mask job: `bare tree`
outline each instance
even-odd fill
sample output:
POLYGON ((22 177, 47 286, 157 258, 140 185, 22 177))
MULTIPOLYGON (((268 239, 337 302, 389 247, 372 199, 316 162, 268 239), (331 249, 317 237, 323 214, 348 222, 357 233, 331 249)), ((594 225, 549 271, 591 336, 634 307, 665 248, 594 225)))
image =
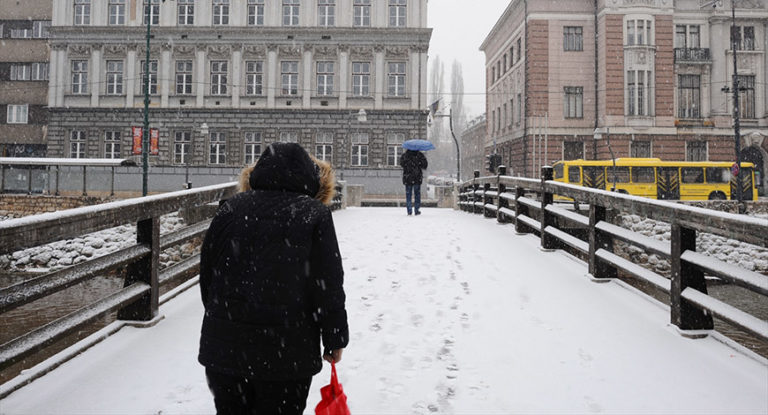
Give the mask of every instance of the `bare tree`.
POLYGON ((454 59, 451 70, 451 105, 454 131, 458 134, 459 132, 463 131, 466 126, 466 110, 464 106, 464 87, 463 72, 461 63, 454 59))

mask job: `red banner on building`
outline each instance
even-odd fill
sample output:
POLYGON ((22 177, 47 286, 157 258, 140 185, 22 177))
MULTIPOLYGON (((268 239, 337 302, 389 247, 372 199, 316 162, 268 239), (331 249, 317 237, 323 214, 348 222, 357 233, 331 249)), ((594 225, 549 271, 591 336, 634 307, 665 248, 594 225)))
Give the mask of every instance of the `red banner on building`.
POLYGON ((159 130, 151 127, 150 132, 150 154, 153 155, 158 155, 159 153, 159 130))
POLYGON ((142 155, 142 127, 132 127, 133 149, 133 155, 142 155))

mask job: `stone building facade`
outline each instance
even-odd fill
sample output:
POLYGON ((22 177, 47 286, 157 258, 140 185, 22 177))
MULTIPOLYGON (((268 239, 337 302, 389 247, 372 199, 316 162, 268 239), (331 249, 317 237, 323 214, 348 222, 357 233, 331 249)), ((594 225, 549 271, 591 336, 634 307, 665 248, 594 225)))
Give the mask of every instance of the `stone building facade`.
POLYGON ((49 73, 49 52, 48 39, 52 13, 51 0, 29 0, 21 2, 14 0, 0 0, 0 157, 40 157, 46 154, 47 97, 49 73))
MULTIPOLYGON (((569 0, 513 0, 481 46, 486 55, 488 120, 485 148, 486 154, 501 153, 504 163, 527 176, 538 176, 539 166, 563 159, 608 159, 611 148, 617 157, 656 157, 666 160, 696 160, 735 161, 735 144, 732 113, 733 93, 722 88, 732 86, 731 1, 725 0, 713 8, 698 0, 569 0), (595 140, 595 129, 602 132, 602 139, 595 140)), ((768 0, 736 0, 735 39, 741 97, 741 152, 744 160, 757 163, 764 188, 768 169, 768 56, 768 0)))
POLYGON ((459 133, 460 137, 459 141, 461 150, 461 176, 462 180, 472 179, 474 171, 485 172, 485 152, 486 118, 484 114, 469 121, 465 129, 459 133))
POLYGON ((119 158, 133 157, 132 128, 143 126, 147 19, 152 19, 149 48, 150 126, 159 136, 156 154, 150 155, 150 167, 238 169, 255 161, 270 142, 297 142, 319 158, 329 160, 347 182, 365 185, 368 193, 389 193, 400 187, 397 160, 403 139, 426 136, 426 68, 431 29, 426 28, 427 0, 180 0, 163 2, 152 0, 54 0, 51 51, 49 154, 59 157, 119 158))

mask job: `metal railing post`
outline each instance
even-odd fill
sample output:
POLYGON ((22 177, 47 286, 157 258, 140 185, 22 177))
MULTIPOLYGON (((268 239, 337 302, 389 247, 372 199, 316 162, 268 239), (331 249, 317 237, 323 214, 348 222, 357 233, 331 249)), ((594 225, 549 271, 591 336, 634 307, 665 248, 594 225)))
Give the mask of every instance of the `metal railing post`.
POLYGON ((477 203, 480 199, 476 192, 479 188, 478 179, 480 175, 479 171, 475 170, 473 174, 474 175, 473 180, 472 189, 472 213, 477 214, 482 213, 478 210, 477 203))
POLYGON ((497 221, 500 223, 507 223, 511 221, 502 212, 502 208, 509 209, 509 201, 501 197, 506 191, 506 185, 501 182, 501 176, 506 176, 506 166, 501 165, 498 169, 499 171, 498 176, 497 189, 498 193, 497 204, 498 208, 496 213, 497 215, 497 221))
POLYGON ((121 309, 118 313, 118 319, 127 320, 150 321, 158 315, 159 301, 159 283, 158 278, 160 247, 159 241, 160 229, 160 221, 158 216, 137 222, 137 242, 148 246, 151 250, 150 254, 137 261, 130 264, 127 268, 125 288, 137 282, 143 282, 150 286, 149 292, 133 303, 121 309))
POLYGON ((707 295, 706 282, 702 271, 682 260, 681 255, 686 251, 696 251, 696 230, 686 228, 674 222, 671 227, 671 280, 670 299, 671 323, 675 325, 682 330, 708 330, 713 328, 713 322, 712 315, 706 312, 682 298, 681 294, 686 288, 690 287, 707 295))
POLYGON ((553 204, 553 193, 546 191, 546 182, 553 180, 553 168, 549 166, 543 166, 541 169, 541 186, 542 190, 541 203, 541 225, 540 234, 541 248, 545 250, 554 250, 557 246, 556 239, 545 232, 546 228, 549 226, 553 226, 555 222, 552 214, 547 211, 547 206, 553 204))
POLYGON ((611 278, 615 278, 617 274, 616 269, 597 258, 596 252, 601 248, 613 253, 613 241, 611 237, 604 234, 595 228, 597 224, 606 220, 606 207, 590 204, 589 227, 589 266, 588 271, 592 278, 598 280, 603 279, 607 281, 611 278))

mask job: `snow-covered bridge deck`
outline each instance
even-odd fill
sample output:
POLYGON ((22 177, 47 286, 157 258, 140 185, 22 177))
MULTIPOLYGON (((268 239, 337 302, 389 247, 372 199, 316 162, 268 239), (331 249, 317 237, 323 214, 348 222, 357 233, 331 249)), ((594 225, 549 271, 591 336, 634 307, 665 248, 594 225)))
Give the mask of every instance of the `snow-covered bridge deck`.
MULTIPOLYGON (((598 285, 585 277, 586 265, 560 252, 541 252, 537 237, 516 235, 513 227, 452 210, 427 209, 421 217, 407 217, 403 208, 357 208, 334 214, 345 263, 351 342, 338 369, 354 414, 450 413, 729 413, 768 413, 768 364, 763 360, 724 343, 716 336, 695 340, 682 337, 669 322, 669 310, 617 281, 598 285)), ((160 308, 166 318, 153 328, 126 328, 0 402, 1 414, 56 413, 79 414, 214 413, 214 408, 196 354, 202 311, 198 289, 191 289, 160 308)), ((314 379, 306 413, 311 413, 329 376, 328 367, 314 379)))

